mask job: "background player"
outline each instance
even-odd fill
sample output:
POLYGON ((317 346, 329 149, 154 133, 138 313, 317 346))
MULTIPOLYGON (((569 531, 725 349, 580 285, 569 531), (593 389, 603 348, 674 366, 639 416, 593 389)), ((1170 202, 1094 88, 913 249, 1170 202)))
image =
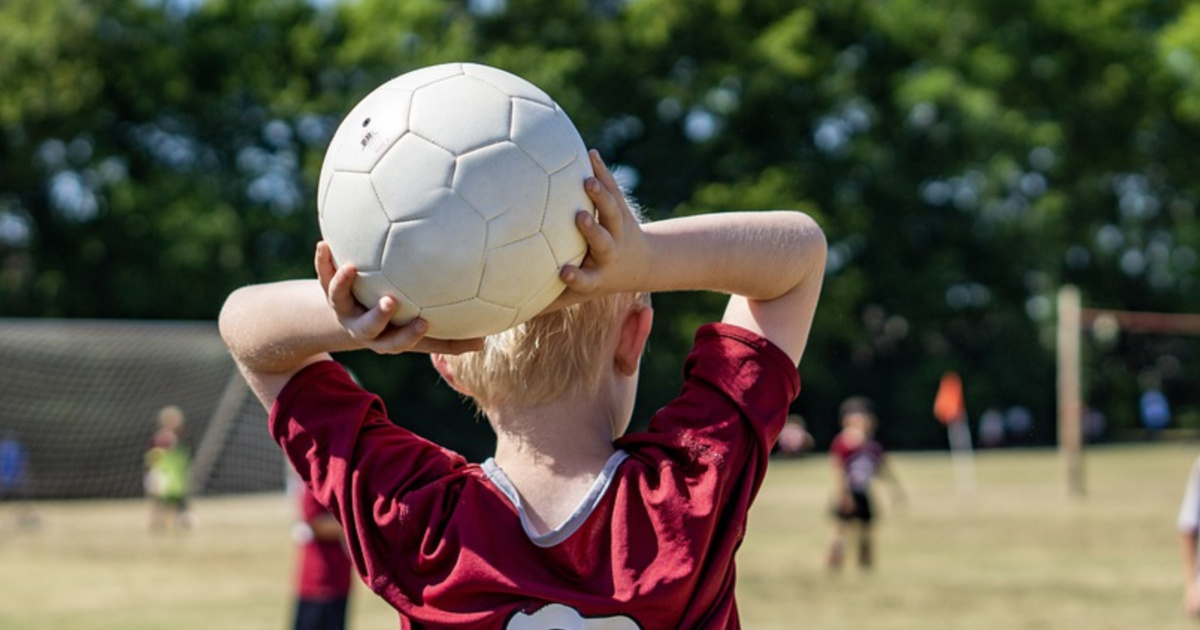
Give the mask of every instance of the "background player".
POLYGON ((152 438, 152 444, 144 456, 145 470, 145 490, 151 501, 150 528, 153 533, 167 529, 188 529, 192 523, 188 507, 190 457, 181 437, 185 418, 181 407, 169 405, 160 410, 157 417, 158 427, 152 438))
POLYGON ((876 418, 870 401, 863 397, 853 397, 843 402, 839 410, 842 428, 831 444, 830 456, 834 477, 834 497, 833 514, 835 519, 834 534, 827 555, 827 566, 834 571, 842 567, 848 535, 852 530, 856 536, 858 565, 864 568, 872 568, 874 561, 872 528, 875 517, 871 492, 872 481, 878 476, 890 481, 898 501, 903 499, 897 479, 887 465, 883 447, 874 437, 876 418))
POLYGON ((343 630, 346 626, 347 612, 353 569, 345 547, 343 530, 338 522, 316 499, 306 486, 298 483, 294 485, 299 518, 293 530, 293 536, 297 544, 297 563, 295 571, 296 601, 293 622, 293 630, 343 630))

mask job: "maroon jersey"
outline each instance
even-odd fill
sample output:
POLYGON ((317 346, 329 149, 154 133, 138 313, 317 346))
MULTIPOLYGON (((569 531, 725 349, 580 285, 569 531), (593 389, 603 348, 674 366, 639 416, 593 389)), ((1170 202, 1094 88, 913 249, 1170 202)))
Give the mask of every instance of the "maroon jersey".
POLYGON ((390 422, 379 398, 359 388, 340 365, 327 361, 310 366, 295 376, 281 393, 271 413, 271 431, 306 484, 344 525, 352 561, 366 584, 399 611, 401 628, 464 628, 541 630, 582 627, 598 630, 680 628, 739 629, 734 592, 734 555, 745 532, 747 511, 765 475, 769 453, 800 386, 795 366, 786 354, 765 339, 737 327, 717 324, 701 327, 686 365, 682 394, 655 415, 646 432, 627 435, 616 442, 618 450, 575 515, 553 531, 537 536, 525 521, 519 496, 492 460, 478 466, 390 422))
POLYGON ((864 438, 859 441, 848 439, 844 432, 838 434, 830 445, 830 455, 839 462, 845 474, 846 482, 850 490, 857 492, 866 492, 869 488, 871 481, 881 468, 884 458, 884 449, 880 443, 870 438, 864 438))
MULTIPOLYGON (((301 545, 299 562, 297 568, 297 594, 301 599, 315 601, 328 601, 347 597, 350 590, 351 577, 353 570, 342 540, 320 540, 312 538, 301 545)), ((305 487, 300 494, 300 506, 301 516, 306 524, 329 513, 305 487)))

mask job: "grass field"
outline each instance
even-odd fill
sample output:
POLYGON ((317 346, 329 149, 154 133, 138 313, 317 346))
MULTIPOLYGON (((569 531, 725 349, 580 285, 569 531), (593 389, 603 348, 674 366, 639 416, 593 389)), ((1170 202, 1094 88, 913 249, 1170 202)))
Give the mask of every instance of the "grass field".
MULTIPOLYGON (((1082 501, 1066 499, 1060 462, 1051 450, 985 452, 976 456, 977 494, 973 501, 959 497, 950 461, 944 454, 895 454, 892 462, 910 498, 904 510, 882 501, 877 568, 868 574, 850 566, 840 575, 830 576, 821 565, 828 534, 828 467, 823 456, 775 463, 752 514, 748 536, 739 557, 739 599, 744 626, 750 630, 794 629, 848 630, 1009 629, 1167 630, 1196 627, 1181 614, 1181 572, 1174 520, 1187 473, 1200 445, 1174 443, 1095 448, 1086 455, 1087 495, 1082 501)), ((198 529, 182 535, 147 535, 145 504, 139 501, 34 503, 38 527, 18 527, 9 505, 0 510, 0 628, 6 630, 285 629, 289 619, 292 547, 288 536, 292 506, 279 494, 197 500, 198 529)), ((362 587, 352 596, 351 629, 396 629, 396 616, 362 587)))

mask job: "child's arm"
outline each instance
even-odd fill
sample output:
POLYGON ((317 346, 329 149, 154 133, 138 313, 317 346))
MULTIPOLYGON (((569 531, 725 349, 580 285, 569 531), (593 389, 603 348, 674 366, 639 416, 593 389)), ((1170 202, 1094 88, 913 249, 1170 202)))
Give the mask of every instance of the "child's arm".
POLYGON ((287 281, 243 287, 230 295, 222 309, 219 320, 221 334, 252 389, 269 410, 278 394, 294 374, 307 365, 330 357, 328 353, 359 349, 370 349, 380 353, 391 354, 412 351, 454 354, 478 348, 481 340, 444 341, 423 338, 428 325, 419 318, 402 327, 390 324, 390 317, 398 305, 393 298, 386 296, 370 309, 357 304, 351 292, 357 270, 349 264, 336 269, 329 248, 325 243, 318 243, 315 260, 318 279, 287 281))
POLYGON ((854 508, 852 497, 844 466, 840 458, 831 456, 829 460, 832 470, 834 506, 839 513, 852 513, 854 508))
POLYGON ((890 490, 890 496, 893 503, 898 506, 903 506, 907 505, 907 496, 900 481, 888 459, 881 461, 879 470, 881 478, 887 483, 890 490))
POLYGON ((589 295, 631 291, 711 290, 732 294, 722 320, 757 332, 783 349, 797 363, 801 358, 812 322, 824 274, 826 247, 824 234, 809 216, 796 211, 734 212, 693 216, 640 225, 627 206, 623 194, 596 152, 590 153, 596 176, 584 185, 598 209, 599 221, 581 211, 578 223, 589 244, 589 253, 579 267, 565 267, 561 276, 570 288, 559 303, 586 299, 589 295))

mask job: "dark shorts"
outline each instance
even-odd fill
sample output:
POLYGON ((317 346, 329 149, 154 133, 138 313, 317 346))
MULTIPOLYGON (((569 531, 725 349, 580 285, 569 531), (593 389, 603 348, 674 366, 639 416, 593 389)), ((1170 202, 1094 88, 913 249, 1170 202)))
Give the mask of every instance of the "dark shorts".
POLYGON ((346 626, 347 597, 330 600, 299 600, 297 604, 294 630, 343 630, 346 626))
POLYGON ((873 513, 870 499, 868 493, 864 492, 852 491, 851 493, 852 503, 848 510, 845 506, 839 505, 834 507, 834 515, 840 522, 848 522, 857 521, 867 524, 871 523, 873 519, 873 513))

